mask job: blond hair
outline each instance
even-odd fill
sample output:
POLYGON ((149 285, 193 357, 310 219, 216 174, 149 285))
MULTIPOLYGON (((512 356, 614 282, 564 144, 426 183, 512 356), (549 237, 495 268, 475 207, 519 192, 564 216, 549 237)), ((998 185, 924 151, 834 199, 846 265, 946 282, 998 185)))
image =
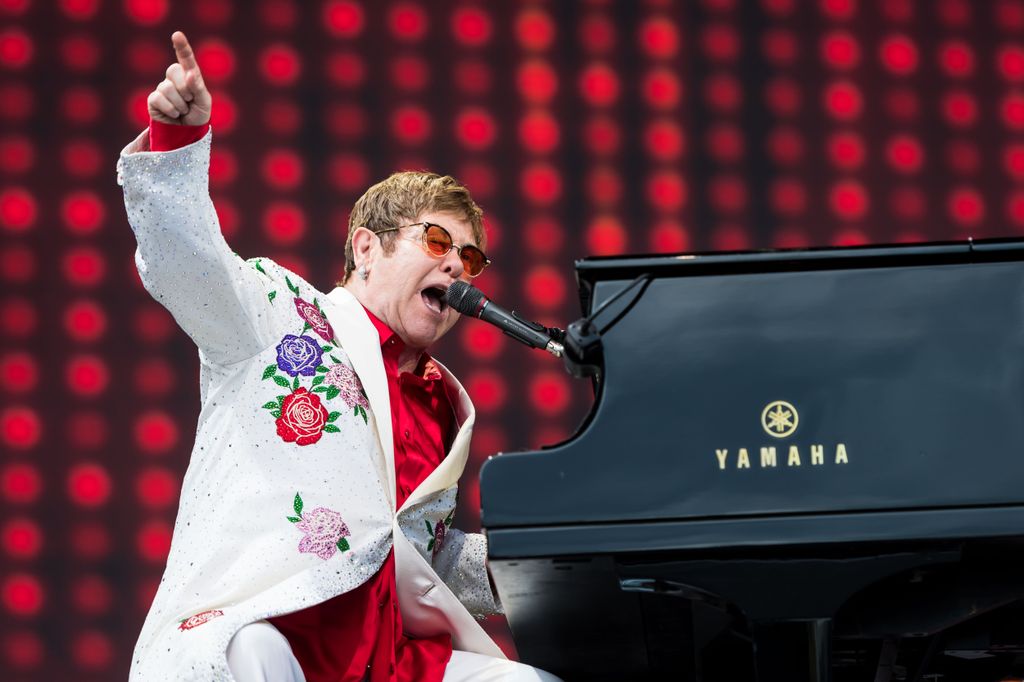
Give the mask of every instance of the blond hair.
POLYGON ((353 234, 358 227, 364 227, 379 235, 385 255, 394 252, 397 231, 379 232, 384 229, 396 227, 417 220, 426 213, 445 212, 461 216, 471 224, 473 235, 480 248, 485 248, 486 242, 482 220, 482 210, 473 200, 468 189, 451 176, 422 171, 401 171, 370 187, 355 203, 349 217, 348 232, 345 247, 345 273, 339 286, 345 283, 355 268, 353 245, 353 234))

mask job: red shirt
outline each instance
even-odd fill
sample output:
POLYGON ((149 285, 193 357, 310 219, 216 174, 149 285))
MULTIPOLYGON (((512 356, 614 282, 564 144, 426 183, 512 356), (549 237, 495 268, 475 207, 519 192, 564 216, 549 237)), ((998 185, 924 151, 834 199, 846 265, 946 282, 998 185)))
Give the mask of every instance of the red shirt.
MULTIPOLYGON (((377 573, 359 588, 304 610, 268 619, 288 640, 308 682, 357 682, 368 678, 372 682, 441 682, 452 651, 451 637, 447 635, 415 640, 405 637, 396 594, 393 550, 377 573)), ((425 352, 414 372, 399 373, 398 358, 405 345, 395 333, 369 311, 365 311, 380 335, 382 355, 390 393, 396 479, 396 504, 400 507, 412 492, 442 461, 453 438, 456 420, 439 371, 425 352)), ((150 121, 150 150, 167 151, 189 144, 203 137, 210 126, 179 126, 150 121)))

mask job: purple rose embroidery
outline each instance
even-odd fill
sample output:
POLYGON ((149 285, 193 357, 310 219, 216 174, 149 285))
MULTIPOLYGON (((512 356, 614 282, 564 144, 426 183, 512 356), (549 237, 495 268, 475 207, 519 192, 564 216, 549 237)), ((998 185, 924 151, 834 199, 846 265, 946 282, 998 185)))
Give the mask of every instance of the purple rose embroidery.
POLYGON ((280 369, 293 377, 298 375, 311 376, 315 374, 316 367, 320 365, 323 351, 318 343, 310 337, 304 336, 285 335, 277 348, 277 364, 280 369))
POLYGON ((313 330, 326 341, 333 342, 334 332, 329 322, 318 307, 305 301, 297 297, 294 300, 296 308, 300 316, 313 330))
POLYGON ((348 545, 344 538, 350 536, 350 531, 338 512, 321 507, 316 507, 312 511, 302 513, 300 519, 296 524, 296 528, 305 534, 298 544, 299 551, 303 553, 312 553, 325 560, 330 558, 340 549, 347 549, 348 545))
POLYGON ((435 525, 434 532, 434 538, 432 552, 432 557, 436 557, 442 547, 446 534, 446 525, 444 522, 440 522, 435 525))
POLYGON ((368 401, 362 390, 361 384, 353 369, 341 363, 331 366, 325 376, 324 383, 339 389, 341 397, 349 408, 359 406, 364 408, 369 407, 368 401))

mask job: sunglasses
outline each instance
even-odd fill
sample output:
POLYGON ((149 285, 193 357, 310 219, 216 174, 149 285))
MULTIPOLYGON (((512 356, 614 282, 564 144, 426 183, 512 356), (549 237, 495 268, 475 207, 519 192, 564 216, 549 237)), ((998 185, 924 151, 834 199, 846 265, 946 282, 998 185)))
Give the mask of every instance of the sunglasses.
POLYGON ((483 269, 491 262, 481 249, 469 244, 460 246, 455 245, 449 232, 442 226, 428 222, 420 222, 377 230, 378 234, 385 232, 397 231, 405 227, 411 227, 422 226, 421 245, 428 254, 438 257, 444 257, 454 248, 457 252, 463 265, 465 273, 470 277, 475 277, 482 273, 483 269))

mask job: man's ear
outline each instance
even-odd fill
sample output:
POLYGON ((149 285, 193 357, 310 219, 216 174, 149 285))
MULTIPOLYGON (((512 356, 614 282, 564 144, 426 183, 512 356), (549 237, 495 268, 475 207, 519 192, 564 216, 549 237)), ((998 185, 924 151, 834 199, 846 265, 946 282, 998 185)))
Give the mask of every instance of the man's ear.
POLYGON ((372 263, 375 248, 379 247, 379 239, 373 232, 364 226, 358 226, 352 236, 352 244, 354 260, 357 271, 360 267, 369 267, 372 263))

